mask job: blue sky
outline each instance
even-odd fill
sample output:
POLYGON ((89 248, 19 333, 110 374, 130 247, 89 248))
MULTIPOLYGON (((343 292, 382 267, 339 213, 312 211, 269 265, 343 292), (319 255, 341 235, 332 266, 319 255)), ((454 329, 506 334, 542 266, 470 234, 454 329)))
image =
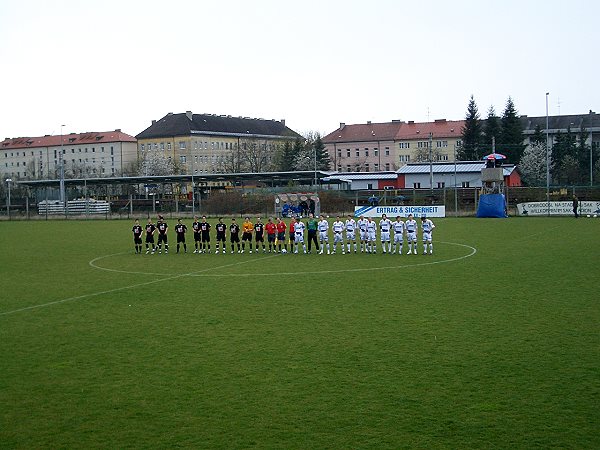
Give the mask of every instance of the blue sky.
POLYGON ((593 55, 600 43, 600 2, 574 0, 570 2, 514 0, 495 2, 463 0, 418 2, 375 0, 369 2, 349 0, 287 2, 270 0, 240 1, 77 1, 3 0, 0 4, 0 48, 2 99, 0 114, 0 138, 60 133, 60 124, 66 124, 65 132, 103 131, 118 128, 134 136, 168 112, 215 113, 286 120, 287 125, 299 132, 314 130, 327 133, 344 123, 363 123, 367 121, 463 119, 470 95, 474 95, 483 117, 492 104, 499 114, 511 95, 520 114, 545 115, 545 92, 550 92, 550 114, 574 114, 600 110, 598 83, 598 58, 593 55))

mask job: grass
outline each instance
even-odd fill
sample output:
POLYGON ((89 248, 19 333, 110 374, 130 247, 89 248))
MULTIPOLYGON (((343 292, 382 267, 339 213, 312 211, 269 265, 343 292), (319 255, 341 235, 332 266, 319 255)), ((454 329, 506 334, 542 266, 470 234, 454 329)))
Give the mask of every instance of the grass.
POLYGON ((132 254, 129 221, 2 222, 0 316, 0 446, 4 448, 144 448, 179 447, 204 448, 502 448, 529 447, 600 448, 600 320, 598 262, 600 220, 564 218, 513 218, 505 220, 465 219, 436 219, 435 255, 214 255, 174 254, 149 256, 132 254), (95 263, 114 272, 91 267, 90 260, 109 254, 95 263), (471 249, 450 243, 462 243, 478 249, 470 258, 471 249))

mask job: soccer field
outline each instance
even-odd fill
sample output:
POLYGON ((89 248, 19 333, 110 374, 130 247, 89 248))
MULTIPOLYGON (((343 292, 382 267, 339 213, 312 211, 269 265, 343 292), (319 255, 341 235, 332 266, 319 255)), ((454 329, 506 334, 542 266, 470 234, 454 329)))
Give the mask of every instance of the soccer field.
POLYGON ((2 292, 0 298, 0 448, 274 448, 297 449, 330 448, 600 448, 600 220, 583 218, 514 218, 506 219, 435 219, 435 255, 359 255, 191 254, 188 235, 188 254, 175 254, 174 233, 170 231, 170 254, 134 255, 130 221, 98 221, 0 222, 2 292))

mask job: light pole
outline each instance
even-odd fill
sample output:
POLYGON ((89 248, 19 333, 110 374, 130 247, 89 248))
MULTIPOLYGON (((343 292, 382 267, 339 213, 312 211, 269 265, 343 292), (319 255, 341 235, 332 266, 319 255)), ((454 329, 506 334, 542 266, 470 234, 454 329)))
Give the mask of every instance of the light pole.
POLYGON ((590 109, 589 113, 590 117, 590 187, 593 187, 593 114, 594 114, 592 110, 590 109))
POLYGON ((550 161, 549 154, 550 156, 549 133, 549 123, 548 104, 548 100, 549 92, 546 92, 546 186, 547 208, 547 215, 550 216, 550 200, 549 196, 550 176, 550 161))
POLYGON ((64 174, 64 168, 63 145, 63 129, 65 125, 64 124, 60 126, 61 132, 61 140, 59 160, 60 162, 60 200, 63 204, 64 211, 66 212, 65 185, 64 174))
POLYGON ((195 165, 194 162, 194 155, 192 154, 192 150, 190 150, 192 161, 191 179, 192 191, 192 212, 194 216, 195 214, 195 195, 194 176, 195 165))
POLYGON ((316 145, 313 144, 314 154, 314 184, 316 190, 317 188, 317 152, 316 145))
POLYGON ((432 161, 433 155, 432 145, 433 143, 433 134, 431 131, 429 134, 429 156, 430 176, 430 187, 432 195, 433 193, 433 159, 432 161))
POLYGON ((453 146, 454 152, 454 195, 455 211, 457 217, 458 215, 458 208, 457 187, 457 170, 456 149, 456 142, 453 146))
POLYGON ((10 178, 8 178, 5 180, 7 184, 7 204, 6 206, 7 210, 7 214, 9 220, 10 218, 10 212, 11 192, 11 187, 10 182, 11 184, 13 180, 10 178))

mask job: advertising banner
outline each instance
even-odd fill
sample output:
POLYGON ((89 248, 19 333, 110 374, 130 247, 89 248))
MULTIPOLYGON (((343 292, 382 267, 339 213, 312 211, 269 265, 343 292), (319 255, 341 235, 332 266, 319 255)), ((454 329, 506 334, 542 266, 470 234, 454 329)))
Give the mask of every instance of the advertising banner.
MULTIPOLYGON (((544 216, 549 214, 552 215, 574 215, 573 210, 573 205, 571 201, 562 201, 560 202, 550 202, 548 207, 548 202, 535 202, 521 203, 517 204, 517 210, 519 215, 524 216, 544 216)), ((600 214, 600 202, 592 201, 579 201, 579 215, 596 215, 600 214)))
POLYGON ((385 213, 389 219, 398 216, 405 218, 411 213, 415 217, 420 217, 424 216, 429 217, 445 217, 445 205, 438 205, 436 206, 369 206, 355 207, 354 217, 358 217, 362 216, 367 217, 380 218, 385 213))

